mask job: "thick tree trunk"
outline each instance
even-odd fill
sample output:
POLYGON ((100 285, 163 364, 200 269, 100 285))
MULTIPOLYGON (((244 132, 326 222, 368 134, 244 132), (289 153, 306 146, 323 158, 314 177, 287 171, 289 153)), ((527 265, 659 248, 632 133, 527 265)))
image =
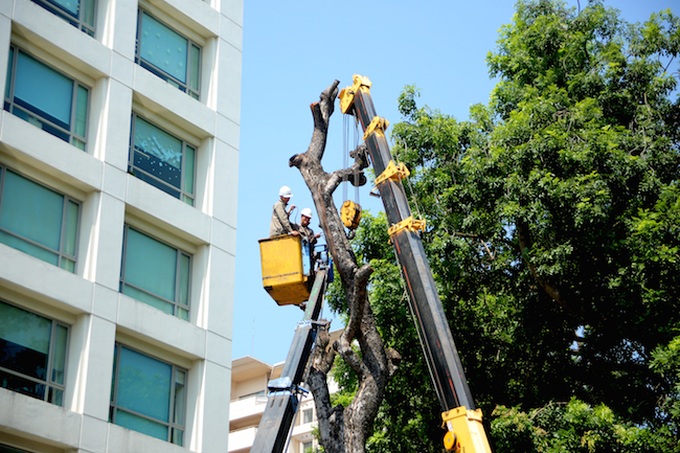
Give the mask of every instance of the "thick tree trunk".
POLYGON ((366 150, 361 146, 353 152, 354 162, 351 167, 328 173, 324 171, 321 162, 325 149, 330 118, 333 112, 339 83, 336 79, 320 96, 320 101, 310 105, 314 122, 314 129, 309 147, 305 153, 297 154, 290 158, 289 165, 298 168, 312 195, 329 250, 346 294, 349 310, 349 319, 343 333, 333 345, 329 345, 329 338, 326 332, 320 332, 306 380, 315 399, 321 443, 327 453, 363 453, 389 378, 393 374, 398 353, 386 349, 378 332, 368 300, 367 284, 372 270, 368 264, 359 267, 332 197, 334 191, 346 177, 362 171, 368 164, 366 150), (331 407, 327 377, 337 353, 357 375, 359 384, 355 397, 348 407, 331 407))

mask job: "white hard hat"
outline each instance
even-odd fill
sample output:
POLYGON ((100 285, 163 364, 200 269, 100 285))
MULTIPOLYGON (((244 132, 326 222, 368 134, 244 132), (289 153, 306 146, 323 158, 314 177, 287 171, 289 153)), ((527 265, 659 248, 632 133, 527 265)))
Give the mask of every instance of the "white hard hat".
POLYGON ((312 216, 312 212, 310 208, 304 208, 300 211, 300 215, 303 216, 309 217, 311 220, 312 216))
POLYGON ((289 198, 293 196, 291 188, 285 185, 279 189, 279 196, 289 198))

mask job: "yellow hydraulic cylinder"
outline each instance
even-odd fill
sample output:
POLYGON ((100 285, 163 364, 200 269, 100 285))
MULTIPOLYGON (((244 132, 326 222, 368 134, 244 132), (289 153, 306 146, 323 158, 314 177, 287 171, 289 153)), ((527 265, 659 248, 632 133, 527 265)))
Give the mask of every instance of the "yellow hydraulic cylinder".
POLYGON ((492 453, 482 423, 482 414, 480 409, 470 410, 463 406, 442 413, 443 424, 448 430, 444 437, 444 445, 447 451, 452 451, 460 453, 492 453))

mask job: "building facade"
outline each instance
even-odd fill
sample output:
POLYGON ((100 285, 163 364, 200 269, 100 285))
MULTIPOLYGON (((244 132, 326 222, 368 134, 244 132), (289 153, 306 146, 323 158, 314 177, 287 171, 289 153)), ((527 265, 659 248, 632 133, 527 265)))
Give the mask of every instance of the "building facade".
POLYGON ((235 261, 243 0, 1 0, 0 5, 0 86, 5 87, 0 122, 0 452, 228 452, 233 296, 235 261))
MULTIPOLYGON (((251 357, 242 357, 233 361, 231 389, 231 401, 230 416, 229 453, 248 453, 253 444, 259 424, 265 409, 267 401, 266 393, 269 380, 280 378, 284 363, 270 365, 251 357)), ((318 451, 319 445, 314 435, 317 424, 316 411, 311 393, 307 393, 301 400, 293 426, 286 453, 312 453, 318 451)), ((332 392, 335 390, 334 384, 330 383, 332 392)))

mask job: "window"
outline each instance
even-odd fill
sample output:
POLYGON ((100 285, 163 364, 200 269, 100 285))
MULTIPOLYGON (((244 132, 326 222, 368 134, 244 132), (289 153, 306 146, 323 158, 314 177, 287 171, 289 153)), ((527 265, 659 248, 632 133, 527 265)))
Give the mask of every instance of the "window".
POLYGON ((36 3, 56 15, 65 20, 77 28, 90 36, 94 37, 95 5, 95 0, 32 0, 36 3))
POLYGON ((121 276, 120 291, 140 301, 185 320, 189 320, 189 294, 191 258, 187 253, 155 239, 131 227, 125 226, 123 261, 121 276))
POLYGON ((132 114, 132 122, 131 143, 129 156, 128 171, 137 177, 192 206, 194 202, 194 188, 195 160, 196 148, 147 121, 136 114, 132 114))
POLYGON ((136 62, 156 75, 197 99, 199 99, 199 87, 201 50, 198 45, 158 20, 145 11, 139 9, 136 54, 136 62))
POLYGON ((304 453, 313 453, 313 443, 311 442, 306 442, 302 444, 302 446, 301 451, 304 453))
POLYGON ((54 191, 22 176, 0 165, 0 242, 29 254, 35 257, 71 272, 75 272, 79 214, 80 207, 78 203, 67 196, 54 191))
POLYGON ((85 150, 87 117, 89 91, 86 87, 39 61, 13 45, 10 49, 7 82, 5 93, 4 109, 38 127, 72 144, 81 150, 85 150))
POLYGON ((171 364, 146 355, 117 343, 115 347, 114 366, 110 412, 110 422, 178 445, 183 445, 186 404, 185 386, 187 372, 171 364))
POLYGON ((3 387, 16 392, 58 405, 63 406, 64 381, 68 335, 68 327, 60 323, 27 311, 10 304, 0 301, 0 382, 3 387))
POLYGON ((303 424, 312 423, 313 421, 313 410, 311 409, 306 409, 304 410, 303 411, 303 424))

